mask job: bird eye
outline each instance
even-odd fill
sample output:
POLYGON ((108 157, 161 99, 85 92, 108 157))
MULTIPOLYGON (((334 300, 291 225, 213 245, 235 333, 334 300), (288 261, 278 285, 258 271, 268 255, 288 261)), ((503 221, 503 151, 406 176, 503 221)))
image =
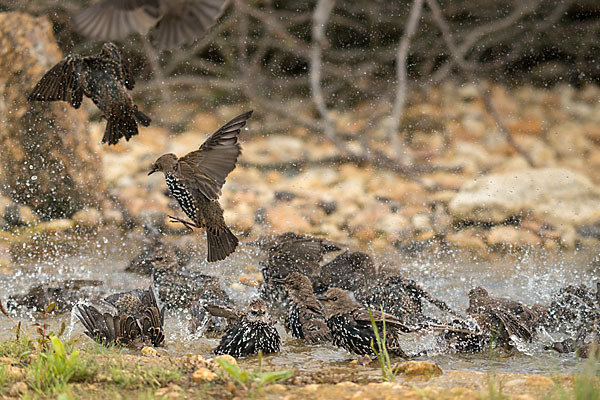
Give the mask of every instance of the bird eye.
POLYGON ((333 301, 337 301, 338 300, 337 296, 332 298, 333 301))

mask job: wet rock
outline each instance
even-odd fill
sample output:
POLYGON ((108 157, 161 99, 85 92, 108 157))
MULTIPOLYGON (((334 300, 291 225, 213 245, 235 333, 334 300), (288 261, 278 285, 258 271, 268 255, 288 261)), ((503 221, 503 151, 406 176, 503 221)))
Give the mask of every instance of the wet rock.
POLYGON ((467 250, 478 251, 483 251, 487 250, 487 245, 476 231, 472 230, 463 230, 458 232, 457 232, 446 235, 445 240, 452 245, 458 248, 467 250))
POLYGON ((496 226, 490 230, 486 238, 488 244, 493 247, 523 248, 539 246, 542 242, 539 236, 536 235, 532 232, 525 229, 518 229, 517 227, 509 226, 496 226))
POLYGON ((152 347, 144 346, 141 350, 141 354, 144 356, 158 356, 158 351, 152 347))
POLYGON ((14 226, 30 225, 34 223, 38 219, 34 212, 28 206, 20 205, 13 203, 9 203, 4 209, 4 219, 9 225, 14 226))
POLYGON ((54 41, 51 24, 45 17, 37 18, 21 13, 0 13, 0 47, 6 50, 0 54, 0 64, 5 66, 0 82, 0 101, 3 105, 0 120, 0 145, 2 152, 0 159, 0 179, 3 183, 5 193, 18 203, 29 206, 39 215, 45 218, 64 218, 87 206, 97 206, 105 191, 100 159, 90 139, 86 121, 87 115, 83 109, 76 110, 63 102, 55 102, 51 104, 28 104, 27 95, 40 77, 63 57, 54 41))
POLYGON ((439 376, 443 373, 441 368, 437 364, 429 362, 423 361, 407 361, 409 362, 402 363, 396 367, 396 372, 409 376, 422 376, 427 378, 431 378, 439 376))
POLYGON ((562 168, 543 168, 486 175, 464 185, 449 205, 449 210, 455 217, 462 220, 498 223, 512 217, 536 216, 557 225, 578 225, 600 219, 600 190, 586 177, 576 172, 562 168))

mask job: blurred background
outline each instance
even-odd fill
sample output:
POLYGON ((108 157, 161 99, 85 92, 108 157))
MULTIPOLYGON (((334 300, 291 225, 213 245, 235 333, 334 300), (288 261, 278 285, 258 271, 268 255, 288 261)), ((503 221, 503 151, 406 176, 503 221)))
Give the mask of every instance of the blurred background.
MULTIPOLYGON (((228 220, 239 234, 251 237, 267 232, 293 231, 327 235, 377 250, 391 246, 408 251, 455 246, 483 255, 498 248, 534 247, 551 250, 593 245, 600 234, 596 167, 600 166, 600 111, 598 83, 600 79, 600 5, 594 0, 466 1, 249 1, 231 0, 217 23, 196 41, 165 52, 157 46, 152 35, 133 34, 119 42, 134 67, 137 83, 132 95, 141 109, 153 118, 151 127, 141 129, 139 136, 113 147, 98 146, 105 124, 92 102, 84 100, 84 111, 53 104, 80 121, 76 132, 65 127, 62 138, 85 142, 77 157, 85 158, 70 176, 90 172, 73 180, 67 196, 42 187, 44 179, 31 180, 32 170, 43 169, 48 163, 31 161, 18 171, 4 151, 4 202, 17 211, 3 216, 6 225, 79 217, 68 229, 84 224, 135 227, 151 221, 165 230, 179 230, 165 221, 167 213, 179 212, 176 203, 165 195, 163 178, 145 176, 150 164, 159 154, 171 151, 181 155, 201 144, 206 135, 234 116, 250 108, 256 111, 241 140, 245 150, 237 168, 229 178, 221 200, 228 220), (487 186, 476 178, 492 174, 502 177, 487 186), (517 195, 512 190, 514 181, 524 184, 517 195)), ((3 113, 13 114, 10 101, 26 115, 29 104, 16 105, 8 87, 20 79, 14 98, 28 92, 44 71, 66 54, 95 55, 103 44, 76 33, 70 18, 93 1, 0 1, 5 36, 31 24, 42 30, 37 45, 47 42, 60 49, 26 75, 7 47, 2 59, 3 69, 16 70, 6 87, 3 113)), ((39 141, 54 127, 36 125, 39 141)), ((16 41, 5 46, 30 45, 16 41)))

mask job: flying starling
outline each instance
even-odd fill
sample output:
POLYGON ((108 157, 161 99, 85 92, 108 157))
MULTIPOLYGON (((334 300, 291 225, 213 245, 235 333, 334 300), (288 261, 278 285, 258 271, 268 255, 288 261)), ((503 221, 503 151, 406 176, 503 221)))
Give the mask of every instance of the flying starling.
POLYGON ((85 334, 97 342, 106 345, 120 345, 139 348, 144 345, 151 345, 156 347, 163 346, 165 342, 164 327, 164 308, 160 309, 156 301, 153 290, 150 288, 145 291, 138 290, 120 293, 107 297, 106 301, 115 305, 118 314, 101 313, 93 306, 77 305, 77 316, 86 329, 85 334))
POLYGON ((161 170, 164 174, 169 191, 192 222, 173 217, 172 220, 182 223, 189 228, 205 228, 207 233, 208 249, 207 261, 212 262, 222 260, 235 251, 239 239, 228 229, 223 216, 223 210, 218 202, 222 187, 228 174, 235 168, 237 160, 241 152, 241 147, 238 141, 238 137, 248 118, 252 115, 252 110, 233 119, 214 133, 196 150, 178 159, 176 155, 171 153, 160 156, 153 165, 148 175, 161 170))
POLYGON ((290 298, 290 309, 285 318, 285 327, 293 336, 305 340, 308 345, 331 340, 331 335, 321 306, 318 302, 313 292, 312 284, 306 276, 298 272, 293 272, 284 279, 274 279, 275 282, 283 284, 287 290, 290 298))
POLYGON ((215 354, 228 354, 234 357, 242 357, 256 354, 260 351, 265 354, 279 351, 281 342, 279 334, 276 329, 267 312, 266 304, 261 298, 251 301, 248 307, 246 313, 231 312, 230 317, 238 320, 233 327, 223 336, 218 347, 214 350, 215 354))
POLYGON ((160 48, 172 49, 190 42, 199 37, 214 24, 223 12, 227 1, 223 0, 101 0, 94 5, 75 14, 72 19, 72 24, 79 33, 97 40, 121 40, 133 33, 146 34, 150 28, 154 27, 152 35, 160 48))
POLYGON ((138 134, 137 123, 148 127, 151 119, 137 108, 127 90, 133 89, 135 82, 129 64, 115 44, 111 43, 105 43, 100 53, 96 56, 82 57, 78 55, 69 55, 49 70, 37 84, 28 98, 29 101, 65 101, 75 108, 79 108, 84 94, 91 99, 102 112, 108 123, 101 143, 116 144, 122 136, 128 141, 133 136, 138 134))
MULTIPOLYGON (((371 357, 375 356, 371 343, 377 348, 376 339, 368 309, 353 301, 347 292, 339 288, 331 288, 323 295, 316 298, 325 305, 325 316, 331 332, 333 344, 360 356, 367 355, 371 357)), ((371 314, 381 335, 383 334, 383 319, 385 319, 386 331, 386 343, 388 351, 401 357, 409 358, 400 347, 399 338, 401 332, 410 332, 412 330, 392 315, 373 310, 371 314)))

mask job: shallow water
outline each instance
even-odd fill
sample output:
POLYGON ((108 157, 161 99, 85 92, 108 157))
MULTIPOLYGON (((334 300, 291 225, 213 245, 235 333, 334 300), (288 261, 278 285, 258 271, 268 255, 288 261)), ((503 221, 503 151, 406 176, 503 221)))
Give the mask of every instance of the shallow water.
MULTIPOLYGON (((587 265, 594 252, 544 254, 494 255, 492 261, 475 261, 471 258, 453 253, 418 255, 404 255, 393 251, 377 259, 389 269, 395 269, 405 276, 416 280, 426 289, 456 310, 464 310, 468 305, 467 293, 473 287, 479 285, 487 288, 492 296, 507 297, 520 300, 528 304, 547 303, 554 291, 570 283, 596 283, 598 273, 587 265)), ((140 237, 135 234, 121 235, 101 234, 90 238, 74 239, 66 246, 54 243, 43 250, 25 251, 9 269, 13 273, 0 273, 0 297, 4 303, 10 294, 23 292, 29 287, 55 277, 59 279, 72 278, 99 279, 106 283, 98 289, 98 297, 119 291, 150 286, 152 279, 124 272, 125 267, 139 250, 140 237)), ((542 349, 552 339, 546 332, 539 332, 533 343, 518 346, 520 351, 476 354, 437 354, 433 350, 423 360, 435 361, 445 370, 469 370, 520 373, 536 373, 575 372, 580 364, 572 355, 561 355, 542 349)), ((280 369, 289 368, 309 372, 353 369, 354 374, 371 376, 377 373, 377 362, 367 367, 349 366, 350 354, 331 345, 306 346, 286 333, 281 324, 277 324, 283 339, 282 351, 278 354, 265 356, 264 365, 280 369)), ((207 264, 203 259, 204 254, 201 245, 190 266, 203 272, 221 277, 223 286, 237 304, 243 307, 257 292, 257 288, 241 285, 238 280, 240 274, 257 272, 259 256, 255 248, 243 246, 231 257, 221 263, 207 264)), ((194 352, 209 358, 219 339, 188 334, 186 313, 168 313, 166 320, 167 347, 160 354, 176 356, 194 352)), ((82 333, 82 327, 71 314, 58 314, 50 318, 50 326, 56 328, 63 320, 67 325, 66 337, 77 340, 82 346, 90 341, 82 333)), ((433 336, 408 335, 403 340, 405 350, 410 353, 435 348, 433 336)), ((8 339, 13 333, 12 325, 3 316, 0 320, 0 339, 8 339)), ((16 317, 25 321, 34 321, 32 313, 16 313, 16 317)), ((256 364, 256 359, 252 358, 241 363, 256 364)))

